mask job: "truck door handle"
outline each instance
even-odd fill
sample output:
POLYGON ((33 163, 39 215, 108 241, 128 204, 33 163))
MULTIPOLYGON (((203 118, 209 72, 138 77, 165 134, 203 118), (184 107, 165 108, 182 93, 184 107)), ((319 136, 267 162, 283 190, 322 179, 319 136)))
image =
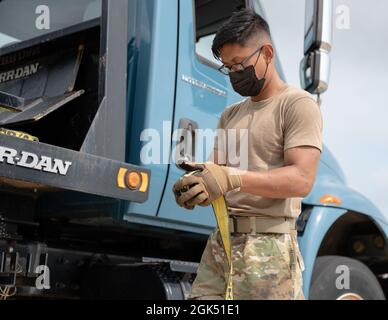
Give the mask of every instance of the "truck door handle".
POLYGON ((198 123, 190 119, 180 119, 179 124, 177 142, 176 148, 175 163, 178 164, 183 161, 195 161, 196 147, 196 131, 198 128, 198 123))

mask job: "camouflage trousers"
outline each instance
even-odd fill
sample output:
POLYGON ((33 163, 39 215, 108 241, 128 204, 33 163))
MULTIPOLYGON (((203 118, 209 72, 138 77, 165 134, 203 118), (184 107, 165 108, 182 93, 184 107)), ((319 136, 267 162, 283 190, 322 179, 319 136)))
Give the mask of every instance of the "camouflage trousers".
MULTIPOLYGON (((239 234, 231 235, 231 240, 233 263, 233 291, 235 300, 304 300, 302 289, 302 282, 303 260, 298 247, 296 231, 290 234, 263 233, 259 234, 239 234)), ((187 299, 191 300, 217 300, 224 299, 228 274, 228 266, 219 231, 217 228, 210 236, 202 256, 195 281, 193 283, 191 292, 187 299)))

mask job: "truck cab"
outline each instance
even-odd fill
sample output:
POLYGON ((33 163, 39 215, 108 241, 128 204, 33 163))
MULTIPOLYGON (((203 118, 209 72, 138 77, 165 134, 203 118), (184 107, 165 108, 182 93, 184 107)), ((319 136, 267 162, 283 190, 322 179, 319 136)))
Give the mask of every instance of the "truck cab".
MULTIPOLYGON (((243 99, 233 91, 229 78, 217 70, 221 64, 211 56, 211 44, 217 30, 236 11, 249 6, 265 17, 260 0, 91 0, 62 2, 47 1, 53 27, 48 29, 34 29, 33 25, 45 12, 36 10, 40 1, 27 1, 29 6, 17 5, 9 0, 0 3, 0 91, 7 102, 0 111, 0 127, 11 132, 25 132, 38 138, 41 142, 0 135, 0 147, 13 149, 33 148, 29 152, 42 157, 51 149, 53 159, 62 152, 81 166, 68 180, 44 176, 45 171, 11 165, 6 157, 0 158, 0 175, 6 182, 0 192, 3 199, 0 216, 8 231, 0 236, 0 247, 3 254, 0 285, 16 288, 16 295, 46 297, 107 297, 184 299, 187 295, 208 236, 217 225, 211 207, 199 208, 189 212, 177 206, 171 190, 173 185, 183 173, 175 164, 183 155, 204 162, 212 149, 213 135, 198 136, 199 129, 215 129, 219 118, 226 107, 243 99), (51 289, 39 290, 34 286, 35 268, 42 264, 50 269, 51 289), (20 12, 25 13, 25 26, 17 29, 11 17, 20 12), (18 79, 13 79, 21 67, 35 66, 32 62, 39 63, 37 72, 28 71, 18 79), (136 294, 125 289, 134 286, 141 288, 136 294), (25 90, 43 86, 47 89, 25 90)), ((383 215, 371 201, 347 185, 345 177, 333 154, 325 144, 313 192, 303 200, 302 212, 297 223, 299 244, 305 261, 304 282, 305 296, 314 299, 382 299, 387 289, 386 276, 388 269, 387 223, 383 215), (350 287, 336 287, 337 270, 358 270, 350 275, 350 287)), ((305 56, 301 65, 302 87, 321 97, 328 86, 329 47, 325 46, 325 33, 331 29, 330 9, 318 0, 306 10, 306 36, 305 56)), ((284 80, 281 61, 277 58, 276 63, 284 80)))

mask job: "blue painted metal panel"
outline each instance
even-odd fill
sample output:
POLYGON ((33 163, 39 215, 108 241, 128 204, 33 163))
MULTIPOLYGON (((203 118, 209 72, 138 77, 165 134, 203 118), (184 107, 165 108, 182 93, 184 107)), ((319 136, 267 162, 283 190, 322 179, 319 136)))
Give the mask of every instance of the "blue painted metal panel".
POLYGON ((169 146, 163 145, 163 133, 168 139, 171 135, 171 127, 169 123, 173 117, 177 55, 178 19, 178 0, 146 0, 137 2, 136 27, 137 25, 136 35, 137 39, 130 41, 137 56, 137 66, 136 75, 133 82, 129 88, 133 93, 133 99, 128 102, 132 105, 127 106, 132 109, 131 129, 129 133, 128 161, 146 167, 152 171, 152 179, 150 187, 149 199, 145 204, 128 203, 126 212, 155 216, 164 190, 168 167, 168 154, 169 146), (143 147, 151 141, 150 136, 144 136, 144 141, 140 141, 144 129, 150 129, 149 133, 160 136, 161 164, 150 164, 143 161, 140 157, 143 147), (167 160, 163 161, 163 152, 167 152, 167 160))
POLYGON ((305 230, 302 236, 298 238, 300 249, 303 256, 305 266, 305 270, 303 273, 303 281, 304 279, 303 287, 305 296, 308 297, 312 273, 316 257, 322 241, 325 235, 335 221, 344 214, 346 213, 346 210, 336 209, 337 208, 314 207, 310 216, 305 230))
POLYGON ((321 161, 319 167, 316 181, 312 190, 308 196, 303 199, 303 203, 308 205, 319 206, 323 205, 320 201, 321 197, 328 194, 337 196, 341 200, 341 204, 337 205, 336 204, 324 205, 339 209, 344 209, 349 211, 353 211, 373 217, 378 223, 388 223, 383 213, 366 197, 357 191, 344 184, 338 173, 340 171, 334 171, 332 168, 327 166, 325 162, 321 161))
MULTIPOLYGON (((177 79, 177 90, 174 123, 174 129, 178 129, 179 120, 183 118, 188 118, 199 123, 199 129, 215 129, 219 118, 225 107, 243 99, 233 91, 229 79, 214 68, 201 62, 196 54, 195 45, 194 14, 192 1, 180 1, 180 22, 179 45, 179 61, 177 79), (225 96, 218 95, 206 89, 195 86, 183 80, 183 77, 188 77, 214 88, 225 92, 225 96)), ((158 217, 179 222, 183 224, 188 223, 196 224, 205 228, 215 226, 215 221, 211 207, 203 208, 196 208, 194 211, 190 212, 177 206, 172 191, 173 185, 179 178, 184 173, 172 164, 166 187, 166 191, 164 197, 158 217)), ((206 160, 213 146, 214 140, 214 136, 209 143, 206 143, 204 157, 196 160, 201 161, 206 160)))

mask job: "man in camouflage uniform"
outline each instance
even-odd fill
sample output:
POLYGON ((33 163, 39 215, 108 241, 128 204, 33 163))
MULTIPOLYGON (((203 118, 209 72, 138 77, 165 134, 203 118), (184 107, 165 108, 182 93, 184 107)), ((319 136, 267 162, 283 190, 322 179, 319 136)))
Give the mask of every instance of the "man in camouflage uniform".
MULTIPOLYGON (((179 205, 191 210, 197 205, 207 206, 224 195, 228 209, 233 265, 233 283, 234 299, 303 299, 302 282, 303 261, 298 247, 295 223, 301 211, 301 200, 311 192, 315 180, 322 148, 322 133, 323 123, 320 109, 311 95, 304 91, 286 84, 279 78, 274 61, 275 55, 268 24, 252 10, 244 10, 234 14, 219 30, 214 40, 212 49, 215 56, 223 62, 220 71, 229 75, 234 91, 247 98, 227 108, 222 114, 217 129, 237 132, 236 144, 241 146, 244 135, 237 134, 242 130, 247 130, 247 150, 241 150, 246 153, 248 165, 244 168, 229 159, 231 145, 226 131, 224 138, 218 131, 212 156, 207 163, 188 163, 193 174, 185 175, 175 183, 173 190, 179 205)), ((218 228, 210 236, 201 260, 189 299, 224 299, 229 268, 218 228)))

